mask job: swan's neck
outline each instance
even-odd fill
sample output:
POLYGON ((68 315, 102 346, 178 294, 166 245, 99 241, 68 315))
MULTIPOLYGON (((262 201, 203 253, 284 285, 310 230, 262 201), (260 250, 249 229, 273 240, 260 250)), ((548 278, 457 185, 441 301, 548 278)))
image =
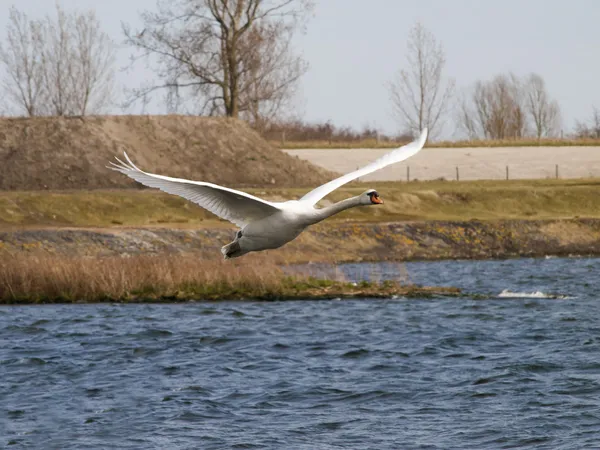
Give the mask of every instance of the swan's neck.
POLYGON ((316 210, 315 217, 315 223, 319 222, 325 219, 341 212, 347 209, 361 205, 360 200, 360 196, 356 196, 336 203, 327 207, 316 210))

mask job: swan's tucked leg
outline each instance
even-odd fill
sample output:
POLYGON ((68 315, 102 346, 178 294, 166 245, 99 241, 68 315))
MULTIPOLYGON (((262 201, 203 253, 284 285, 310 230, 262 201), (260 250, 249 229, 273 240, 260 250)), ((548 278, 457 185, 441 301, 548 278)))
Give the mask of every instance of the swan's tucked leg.
POLYGON ((244 254, 242 251, 239 241, 236 238, 236 240, 226 245, 221 248, 221 251, 224 256, 224 259, 229 259, 241 256, 244 254))

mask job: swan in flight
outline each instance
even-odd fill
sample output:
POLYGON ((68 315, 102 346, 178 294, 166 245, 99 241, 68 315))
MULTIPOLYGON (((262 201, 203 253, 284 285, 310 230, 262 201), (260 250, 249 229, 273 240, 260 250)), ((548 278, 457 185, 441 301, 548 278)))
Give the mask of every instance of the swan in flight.
POLYGON ((116 158, 119 164, 111 162, 109 168, 120 172, 146 186, 159 189, 167 193, 177 195, 195 203, 221 218, 231 222, 241 229, 237 231, 234 241, 222 247, 221 251, 225 259, 238 257, 250 252, 278 248, 293 240, 306 228, 347 209, 358 206, 384 204, 375 189, 370 189, 358 196, 350 198, 320 209, 314 207, 319 201, 334 190, 351 181, 395 163, 405 160, 419 152, 425 143, 427 136, 426 127, 418 139, 406 145, 393 150, 362 168, 342 176, 316 188, 299 199, 282 202, 269 202, 246 193, 214 184, 164 176, 145 172, 136 167, 125 152, 126 163, 116 158))

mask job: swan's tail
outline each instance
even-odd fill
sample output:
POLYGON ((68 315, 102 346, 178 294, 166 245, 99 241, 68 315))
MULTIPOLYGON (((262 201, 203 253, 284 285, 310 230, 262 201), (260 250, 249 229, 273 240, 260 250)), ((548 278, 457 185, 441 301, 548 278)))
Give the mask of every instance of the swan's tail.
POLYGON ((224 256, 224 259, 229 259, 237 257, 242 256, 242 250, 238 240, 236 240, 226 245, 221 248, 221 251, 224 256))

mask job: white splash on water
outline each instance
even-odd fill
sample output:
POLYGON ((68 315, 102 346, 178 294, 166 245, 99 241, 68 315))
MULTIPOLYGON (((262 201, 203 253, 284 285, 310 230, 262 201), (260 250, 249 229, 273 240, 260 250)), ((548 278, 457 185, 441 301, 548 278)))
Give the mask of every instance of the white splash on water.
POLYGON ((508 289, 504 289, 497 297, 502 298, 527 298, 550 299, 566 299, 573 298, 568 296, 560 294, 545 293, 540 291, 530 292, 532 293, 518 292, 512 292, 508 289))

